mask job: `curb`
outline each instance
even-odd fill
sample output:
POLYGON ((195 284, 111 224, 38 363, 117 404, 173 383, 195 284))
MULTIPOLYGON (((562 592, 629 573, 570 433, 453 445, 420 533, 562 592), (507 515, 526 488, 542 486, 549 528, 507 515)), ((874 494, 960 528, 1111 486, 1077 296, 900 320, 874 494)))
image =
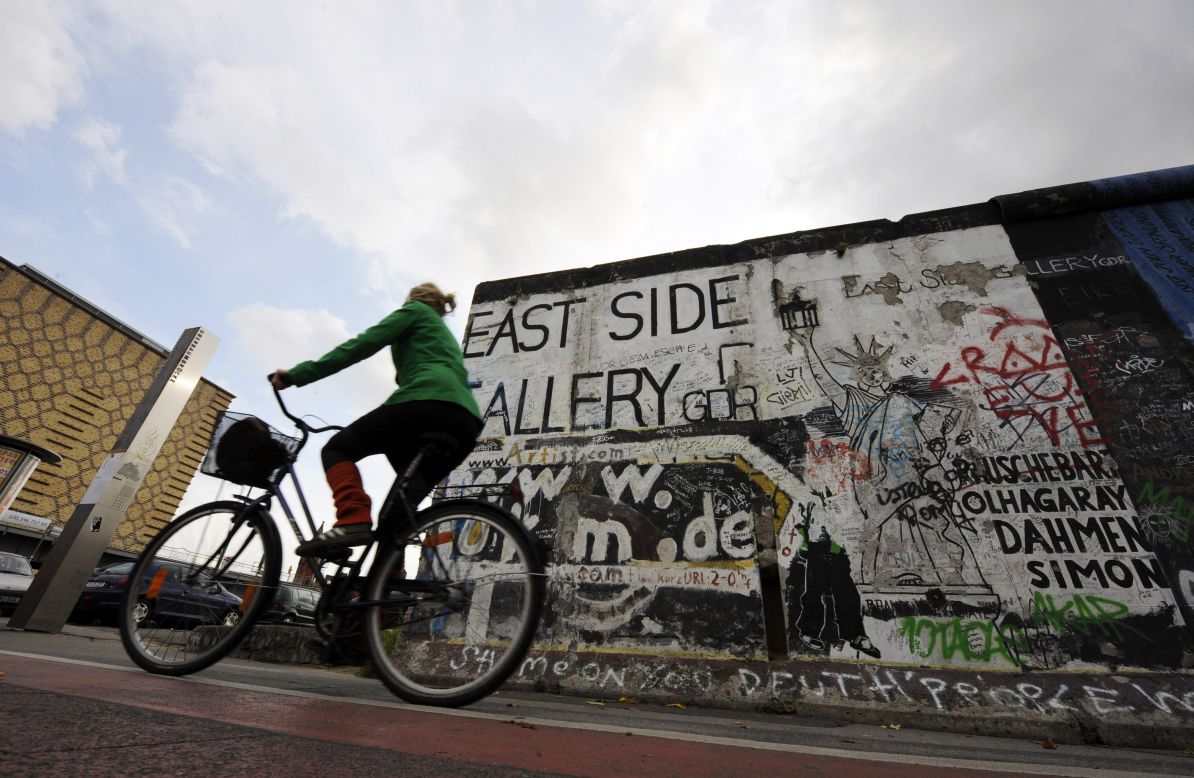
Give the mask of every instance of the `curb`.
MULTIPOLYGON (((1184 750, 1194 741, 1194 673, 1151 673, 1145 670, 1110 672, 971 671, 966 669, 838 661, 755 661, 724 658, 651 656, 626 652, 574 652, 532 648, 505 688, 609 700, 627 697, 643 702, 825 718, 856 723, 1075 744, 1184 750)), ((317 635, 311 626, 267 625, 255 627, 231 656, 244 660, 325 667, 322 655, 307 644, 317 635)), ((114 633, 69 624, 62 632, 90 639, 120 640, 114 633)), ((199 627, 190 639, 199 640, 225 627, 199 627)), ((440 658, 462 659, 444 653, 440 658)))

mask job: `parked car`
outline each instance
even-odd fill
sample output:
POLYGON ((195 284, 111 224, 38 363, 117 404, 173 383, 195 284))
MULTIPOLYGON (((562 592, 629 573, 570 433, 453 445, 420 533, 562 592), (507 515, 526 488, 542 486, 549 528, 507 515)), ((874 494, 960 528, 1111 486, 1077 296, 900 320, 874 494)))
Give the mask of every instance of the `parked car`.
POLYGON ((11 613, 19 602, 32 583, 34 573, 28 560, 24 557, 9 552, 0 552, 0 613, 11 613))
MULTIPOLYGON (((189 582, 184 564, 161 562, 153 565, 138 587, 140 598, 134 608, 133 615, 138 624, 150 619, 155 623, 177 623, 190 626, 205 624, 232 625, 239 622, 241 599, 218 582, 204 576, 189 582), (164 568, 165 573, 156 597, 145 597, 151 583, 164 568)), ((135 563, 126 561, 96 571, 86 583, 72 615, 75 619, 113 621, 135 563)))
POLYGON ((320 591, 288 584, 281 584, 278 593, 261 618, 265 621, 292 624, 313 624, 315 620, 315 609, 321 595, 320 591))

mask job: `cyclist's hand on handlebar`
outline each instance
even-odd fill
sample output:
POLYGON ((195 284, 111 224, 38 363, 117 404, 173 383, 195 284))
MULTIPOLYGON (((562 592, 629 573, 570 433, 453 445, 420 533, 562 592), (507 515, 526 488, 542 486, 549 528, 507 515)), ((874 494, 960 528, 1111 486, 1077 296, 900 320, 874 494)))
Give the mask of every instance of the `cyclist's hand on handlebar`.
POLYGON ((295 383, 287 370, 279 369, 268 376, 268 380, 275 389, 281 390, 293 385, 295 383))

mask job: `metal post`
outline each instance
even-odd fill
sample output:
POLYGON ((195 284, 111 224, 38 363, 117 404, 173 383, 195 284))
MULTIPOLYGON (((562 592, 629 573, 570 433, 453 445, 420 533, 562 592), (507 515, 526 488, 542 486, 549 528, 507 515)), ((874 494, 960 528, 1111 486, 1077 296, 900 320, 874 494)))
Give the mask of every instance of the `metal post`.
POLYGON ((58 455, 46 449, 26 441, 0 435, 0 515, 4 514, 40 462, 44 461, 50 464, 56 464, 61 460, 58 455))
POLYGON ((219 339, 201 328, 191 328, 184 332, 84 495, 25 595, 9 620, 8 627, 47 632, 59 632, 77 601, 84 586, 123 518, 144 477, 152 465, 219 343, 219 339))

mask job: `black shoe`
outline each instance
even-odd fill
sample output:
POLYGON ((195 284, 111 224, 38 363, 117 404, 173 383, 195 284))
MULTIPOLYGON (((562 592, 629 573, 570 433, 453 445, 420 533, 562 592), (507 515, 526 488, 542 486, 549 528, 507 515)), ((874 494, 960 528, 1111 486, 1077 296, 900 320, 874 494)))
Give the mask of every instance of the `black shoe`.
POLYGON ((351 547, 345 546, 330 547, 315 555, 321 560, 325 562, 335 562, 342 563, 350 560, 352 551, 351 547))
POLYGON ((303 557, 319 556, 351 547, 365 545, 369 543, 372 537, 372 527, 370 523, 358 523, 336 526, 318 534, 314 538, 299 545, 295 552, 297 556, 303 557))
POLYGON ((826 642, 817 637, 802 634, 797 637, 797 649, 802 653, 824 654, 828 648, 826 642))
POLYGON ((864 635, 855 638, 849 641, 849 645, 855 650, 868 655, 873 658, 881 658, 881 651, 871 643, 867 637, 864 635))

